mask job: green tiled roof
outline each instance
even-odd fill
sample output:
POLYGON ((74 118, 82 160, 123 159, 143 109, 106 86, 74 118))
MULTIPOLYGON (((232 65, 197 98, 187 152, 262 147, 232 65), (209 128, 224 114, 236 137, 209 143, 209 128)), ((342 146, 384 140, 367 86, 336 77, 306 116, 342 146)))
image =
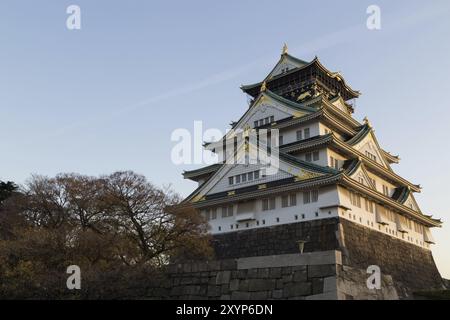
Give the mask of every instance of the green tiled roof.
POLYGON ((361 130, 354 136, 350 139, 346 141, 347 144, 352 145, 356 144, 366 137, 370 132, 371 130, 371 128, 368 124, 364 124, 361 128, 361 130))
POLYGON ((310 170, 327 174, 334 174, 339 173, 339 171, 335 169, 328 167, 322 166, 309 162, 299 159, 294 156, 290 155, 289 154, 280 152, 280 158, 285 161, 293 163, 310 170))
POLYGON ((193 170, 188 171, 184 171, 183 174, 184 178, 186 178, 198 176, 205 174, 211 173, 216 171, 223 165, 220 163, 216 164, 213 164, 208 166, 193 170))

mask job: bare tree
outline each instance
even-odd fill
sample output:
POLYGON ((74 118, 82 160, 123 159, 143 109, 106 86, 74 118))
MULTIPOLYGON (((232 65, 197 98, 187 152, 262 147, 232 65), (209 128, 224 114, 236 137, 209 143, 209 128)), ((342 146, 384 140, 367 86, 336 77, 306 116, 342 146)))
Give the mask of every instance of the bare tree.
POLYGON ((147 181, 145 177, 126 170, 98 178, 74 174, 61 174, 54 177, 32 176, 28 183, 18 192, 3 202, 0 214, 0 298, 74 298, 78 297, 95 298, 143 297, 155 279, 161 276, 161 265, 179 257, 194 258, 210 256, 212 252, 207 234, 207 223, 192 207, 179 205, 180 197, 168 188, 158 188, 147 181), (72 264, 78 265, 83 269, 84 289, 71 297, 65 289, 65 268, 72 264))

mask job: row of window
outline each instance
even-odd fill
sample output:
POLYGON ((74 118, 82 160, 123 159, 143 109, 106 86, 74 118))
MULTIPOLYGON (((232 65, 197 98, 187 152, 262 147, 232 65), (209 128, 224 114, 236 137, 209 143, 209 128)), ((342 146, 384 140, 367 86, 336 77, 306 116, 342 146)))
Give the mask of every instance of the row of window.
MULTIPOLYGON (((265 225, 267 220, 263 219, 260 221, 261 220, 256 220, 255 222, 256 226, 265 225)), ((307 218, 305 214, 301 214, 300 217, 297 213, 295 216, 294 214, 294 220, 299 220, 299 218, 303 219, 307 218)), ((231 224, 230 227, 231 230, 235 229, 239 229, 240 224, 231 224)), ((275 220, 276 223, 280 223, 281 221, 282 220, 278 217, 276 217, 275 220)), ((246 228, 250 227, 250 222, 246 222, 245 225, 246 228)), ((218 231, 222 231, 222 226, 218 226, 218 231)), ((315 217, 318 217, 320 213, 316 212, 315 212, 315 217)), ((331 212, 328 212, 328 214, 331 214, 331 212)))
POLYGON ((262 118, 264 119, 255 120, 254 123, 254 127, 256 127, 266 125, 271 123, 274 122, 274 116, 269 116, 271 117, 262 118))
POLYGON ((310 162, 314 161, 318 161, 319 159, 319 151, 315 151, 313 152, 305 153, 305 161, 310 162))
MULTIPOLYGON (((294 194, 284 195, 281 198, 281 207, 284 208, 298 205, 297 204, 297 194, 293 193, 294 194)), ((312 190, 303 192, 303 203, 306 204, 318 201, 319 194, 319 190, 312 190)), ((267 198, 262 200, 262 211, 272 210, 276 209, 276 204, 275 197, 270 197, 272 198, 267 198)))
POLYGON ((377 161, 377 157, 373 154, 368 151, 365 151, 365 155, 369 158, 375 161, 377 161))
MULTIPOLYGON (((393 210, 383 207, 378 208, 383 211, 385 217, 392 222, 397 222, 396 218, 405 226, 410 230, 414 230, 422 235, 423 231, 423 226, 401 215, 397 215, 393 210)), ((349 196, 351 204, 361 209, 361 196, 353 191, 349 191, 349 196)), ((377 207, 376 203, 364 197, 365 207, 365 211, 372 213, 376 213, 377 207)))
MULTIPOLYGON (((283 195, 281 198, 281 207, 284 208, 298 205, 297 204, 297 194, 293 193, 288 195, 283 195)), ((319 194, 319 190, 312 190, 303 192, 303 203, 306 204, 318 201, 319 194)), ((271 197, 262 199, 262 211, 272 210, 276 209, 276 197, 271 197)), ((207 220, 213 220, 218 218, 217 210, 218 208, 209 208, 204 210, 204 215, 207 220)), ((221 214, 222 218, 230 217, 234 215, 234 207, 235 206, 231 205, 221 207, 221 214)))
POLYGON ((305 128, 303 131, 301 130, 296 131, 296 135, 297 141, 310 138, 310 128, 305 128))
MULTIPOLYGON (((383 184, 382 186, 383 190, 383 194, 389 197, 390 195, 390 191, 389 187, 383 184)), ((375 188, 375 190, 377 186, 376 181, 375 179, 369 177, 369 178, 371 182, 375 188)), ((359 176, 358 181, 359 183, 364 184, 364 178, 360 177, 359 176)))
POLYGON ((228 177, 229 185, 244 183, 248 181, 251 181, 256 180, 260 178, 260 172, 261 171, 258 170, 254 171, 237 175, 233 176, 228 177))
MULTIPOLYGON (((204 217, 205 217, 207 221, 217 219, 218 215, 218 208, 208 208, 203 211, 204 217)), ((234 210, 233 205, 229 205, 227 206, 223 206, 221 209, 221 214, 222 218, 230 217, 233 216, 234 212, 234 210)))
MULTIPOLYGON (((387 226, 383 228, 379 223, 378 228, 379 231, 383 231, 383 230, 387 233, 398 237, 399 235, 398 231, 392 229, 387 226)), ((401 232, 400 234, 402 239, 410 241, 410 242, 414 242, 423 246, 424 244, 423 241, 420 241, 417 239, 414 241, 414 237, 410 236, 405 236, 405 233, 401 232)), ((411 221, 415 228, 417 225, 417 229, 414 230, 420 234, 423 234, 423 226, 413 221, 411 221)), ((352 219, 356 221, 357 221, 357 217, 356 214, 353 214, 349 213, 348 216, 352 219)), ((368 220, 367 221, 367 226, 372 227, 374 227, 374 223, 368 220)), ((359 217, 359 222, 363 224, 361 216, 359 217)), ((425 246, 429 247, 426 243, 425 246)))
MULTIPOLYGON (((306 129, 296 131, 296 140, 298 141, 310 138, 310 128, 304 128, 306 129)), ((279 138, 279 144, 280 146, 284 144, 284 140, 282 135, 280 135, 279 138)))
POLYGON ((339 168, 339 163, 338 159, 337 159, 332 156, 330 156, 330 167, 335 169, 338 170, 339 168))
MULTIPOLYGON (((351 191, 349 191, 349 196, 351 204, 356 207, 361 208, 361 197, 358 193, 351 191)), ((364 198, 365 205, 365 209, 367 212, 374 213, 376 212, 376 203, 366 198, 364 198)))

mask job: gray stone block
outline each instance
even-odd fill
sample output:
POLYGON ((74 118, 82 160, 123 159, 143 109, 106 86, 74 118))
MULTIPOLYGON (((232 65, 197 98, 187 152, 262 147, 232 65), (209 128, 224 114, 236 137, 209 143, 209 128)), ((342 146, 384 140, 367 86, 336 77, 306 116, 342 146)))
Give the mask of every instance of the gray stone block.
POLYGON ((258 278, 268 278, 269 276, 269 268, 259 268, 257 272, 258 278))
POLYGON ((260 291, 258 292, 251 292, 250 295, 250 299, 253 300, 264 300, 268 299, 268 292, 264 291, 260 291))
POLYGON ((324 292, 324 282, 323 278, 314 278, 311 280, 312 286, 312 294, 319 294, 324 292))
POLYGON ((290 275, 283 275, 281 279, 283 283, 288 283, 293 281, 293 274, 288 274, 290 275))
POLYGON ((233 291, 231 295, 231 300, 249 300, 250 298, 250 292, 233 291))
POLYGON ((207 296, 210 297, 217 297, 221 295, 221 286, 214 285, 211 285, 207 286, 207 296))
POLYGON ((293 281, 296 282, 305 282, 307 279, 307 271, 305 270, 298 270, 300 271, 295 271, 292 277, 293 281))
POLYGON ((231 291, 238 291, 239 289, 239 279, 232 279, 230 282, 230 283, 229 287, 231 291))
POLYGON ((325 277, 336 275, 336 265, 332 264, 328 265, 314 265, 308 266, 308 278, 325 277))
POLYGON ((327 251, 323 251, 303 253, 274 255, 266 256, 261 256, 241 258, 237 259, 237 269, 264 268, 296 266, 337 264, 341 264, 342 259, 340 251, 332 250, 327 251))
POLYGON ((230 292, 229 284, 223 284, 221 287, 221 293, 222 295, 229 294, 230 292))
POLYGON ((280 267, 276 267, 274 268, 270 268, 269 274, 270 278, 280 278, 281 276, 281 269, 280 267))
POLYGON ((240 279, 246 279, 247 277, 247 270, 243 269, 245 270, 238 270, 238 272, 236 273, 238 273, 237 277, 240 279))
POLYGON ((281 299, 283 296, 283 290, 277 289, 279 290, 273 290, 272 293, 272 298, 275 299, 281 299))
POLYGON ((292 268, 290 267, 282 267, 282 275, 288 275, 292 274, 292 268))
POLYGON ((221 269, 224 270, 233 270, 237 269, 237 261, 234 259, 226 259, 228 260, 223 260, 221 264, 221 269))
POLYGON ((217 273, 216 280, 216 284, 228 284, 230 281, 231 275, 231 271, 227 271, 229 270, 225 271, 220 271, 217 273))
POLYGON ((187 263, 185 264, 183 264, 183 271, 184 273, 188 273, 191 272, 191 264, 187 263))
POLYGON ((256 269, 248 269, 247 272, 247 278, 249 279, 253 279, 258 278, 258 270, 256 269))
POLYGON ((290 283, 286 285, 285 286, 283 290, 283 297, 286 298, 296 297, 303 296, 311 295, 312 293, 312 286, 310 282, 304 282, 302 283, 290 283))
POLYGON ((239 285, 239 291, 248 291, 249 287, 249 281, 251 280, 247 279, 243 279, 245 280, 240 280, 239 285))
POLYGON ((249 282, 249 291, 267 291, 275 289, 276 281, 277 280, 271 279, 250 279, 249 282))

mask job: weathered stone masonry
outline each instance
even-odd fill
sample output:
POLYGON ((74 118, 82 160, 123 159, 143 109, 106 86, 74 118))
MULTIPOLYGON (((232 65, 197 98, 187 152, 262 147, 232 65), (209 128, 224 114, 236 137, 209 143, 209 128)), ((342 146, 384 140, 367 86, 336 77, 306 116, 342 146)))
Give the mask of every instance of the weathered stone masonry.
POLYGON ((166 298, 175 299, 386 299, 411 298, 414 291, 441 288, 442 280, 434 263, 431 252, 408 243, 341 219, 333 218, 236 232, 214 236, 214 244, 218 260, 170 265, 166 298), (369 290, 366 285, 368 275, 365 270, 371 264, 379 265, 382 273, 382 290, 369 290), (310 240, 305 244, 305 253, 300 255, 297 241, 306 237, 310 240))

